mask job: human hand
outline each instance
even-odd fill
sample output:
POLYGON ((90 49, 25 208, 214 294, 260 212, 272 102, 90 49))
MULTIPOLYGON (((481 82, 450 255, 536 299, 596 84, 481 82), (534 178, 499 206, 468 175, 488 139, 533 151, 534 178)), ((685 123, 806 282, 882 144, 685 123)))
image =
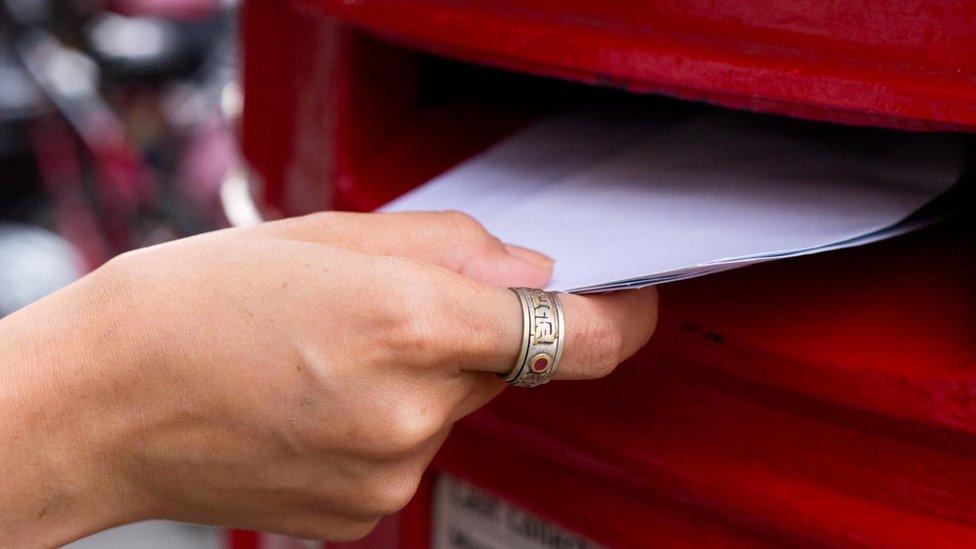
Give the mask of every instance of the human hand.
MULTIPOLYGON (((551 274, 551 262, 536 253, 502 244, 468 217, 455 213, 355 214, 327 213, 208 234, 125 254, 90 276, 73 294, 71 288, 21 315, 20 322, 53 310, 57 299, 90 302, 99 343, 111 352, 55 371, 49 384, 76 412, 86 433, 88 476, 113 486, 102 504, 119 508, 100 515, 102 523, 161 518, 278 532, 307 538, 352 539, 367 534, 382 516, 396 512, 410 500, 424 471, 454 422, 485 404, 505 387, 498 375, 513 367, 521 340, 521 312, 510 286, 544 287, 551 274)), ((557 380, 602 377, 646 343, 656 325, 656 291, 649 289, 596 296, 562 295, 567 335, 557 380)))

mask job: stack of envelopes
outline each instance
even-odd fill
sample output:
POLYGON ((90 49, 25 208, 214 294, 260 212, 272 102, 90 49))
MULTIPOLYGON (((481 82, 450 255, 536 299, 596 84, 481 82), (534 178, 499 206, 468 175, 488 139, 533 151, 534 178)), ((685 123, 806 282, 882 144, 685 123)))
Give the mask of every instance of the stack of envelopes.
POLYGON ((674 115, 632 107, 587 107, 538 123, 389 204, 385 211, 456 209, 471 214, 503 241, 530 247, 554 257, 557 266, 551 287, 583 293, 632 288, 684 279, 757 263, 867 244, 919 228, 943 216, 946 209, 929 205, 956 182, 962 173, 963 139, 959 135, 915 133, 848 127, 712 109, 674 115))

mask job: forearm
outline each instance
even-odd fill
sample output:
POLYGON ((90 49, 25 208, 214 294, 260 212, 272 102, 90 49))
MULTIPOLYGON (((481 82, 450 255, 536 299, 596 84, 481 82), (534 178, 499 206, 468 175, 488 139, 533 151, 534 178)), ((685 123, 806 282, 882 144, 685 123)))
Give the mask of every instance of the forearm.
POLYGON ((4 533, 0 546, 53 546, 138 516, 143 506, 132 500, 127 484, 118 476, 119 457, 117 447, 109 442, 122 427, 118 413, 118 398, 112 398, 112 372, 126 360, 127 337, 119 333, 107 314, 112 302, 100 288, 98 280, 86 280, 0 320, 0 495, 0 532, 4 533))

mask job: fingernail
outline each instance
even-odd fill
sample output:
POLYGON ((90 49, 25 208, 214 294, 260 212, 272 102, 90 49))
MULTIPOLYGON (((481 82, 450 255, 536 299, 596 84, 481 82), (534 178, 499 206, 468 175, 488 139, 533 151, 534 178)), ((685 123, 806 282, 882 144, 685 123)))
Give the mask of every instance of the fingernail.
POLYGON ((539 252, 527 248, 512 244, 505 244, 505 248, 510 255, 514 256, 527 261, 545 269, 551 269, 554 263, 553 259, 539 252))

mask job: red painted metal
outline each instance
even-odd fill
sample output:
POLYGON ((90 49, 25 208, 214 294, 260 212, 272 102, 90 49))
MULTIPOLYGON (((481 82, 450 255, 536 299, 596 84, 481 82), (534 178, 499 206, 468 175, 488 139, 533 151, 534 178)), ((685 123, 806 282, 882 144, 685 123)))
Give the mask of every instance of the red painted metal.
MULTIPOLYGON (((554 384, 534 391, 511 390, 457 427, 433 465, 610 546, 823 545, 976 546, 976 284, 976 226, 962 218, 927 231, 870 247, 775 263, 664 286, 660 329, 651 346, 609 378, 598 382, 554 384)), ((578 91, 532 82, 513 93, 503 84, 481 96, 467 88, 432 96, 429 89, 446 83, 430 76, 424 56, 370 37, 374 34, 469 61, 642 91, 655 90, 736 106, 846 122, 904 127, 976 129, 976 3, 769 2, 758 4, 724 2, 491 2, 381 1, 281 3, 276 0, 248 0, 245 4, 245 152, 265 181, 267 200, 292 215, 329 206, 368 211, 475 153, 547 111, 546 100, 578 91)), ((401 546, 427 546, 428 483, 400 519, 401 546)))
POLYGON ((227 549, 259 549, 261 545, 259 533, 239 530, 231 530, 227 532, 225 540, 227 549))
POLYGON ((889 2, 796 0, 745 2, 734 0, 662 1, 658 2, 563 0, 471 0, 463 2, 416 0, 303 0, 303 4, 403 43, 473 61, 642 91, 660 92, 732 106, 852 123, 918 128, 976 128, 976 3, 965 0, 947 1, 894 0, 889 2))
POLYGON ((976 377, 970 369, 976 359, 976 290, 971 283, 976 272, 973 224, 969 221, 866 249, 790 261, 662 287, 662 326, 652 345, 610 378, 596 383, 555 385, 532 393, 511 391, 459 428, 438 459, 436 465, 612 546, 724 544, 729 541, 780 545, 971 546, 976 542, 976 399, 976 377), (524 462, 544 461, 545 467, 526 468, 524 462))

